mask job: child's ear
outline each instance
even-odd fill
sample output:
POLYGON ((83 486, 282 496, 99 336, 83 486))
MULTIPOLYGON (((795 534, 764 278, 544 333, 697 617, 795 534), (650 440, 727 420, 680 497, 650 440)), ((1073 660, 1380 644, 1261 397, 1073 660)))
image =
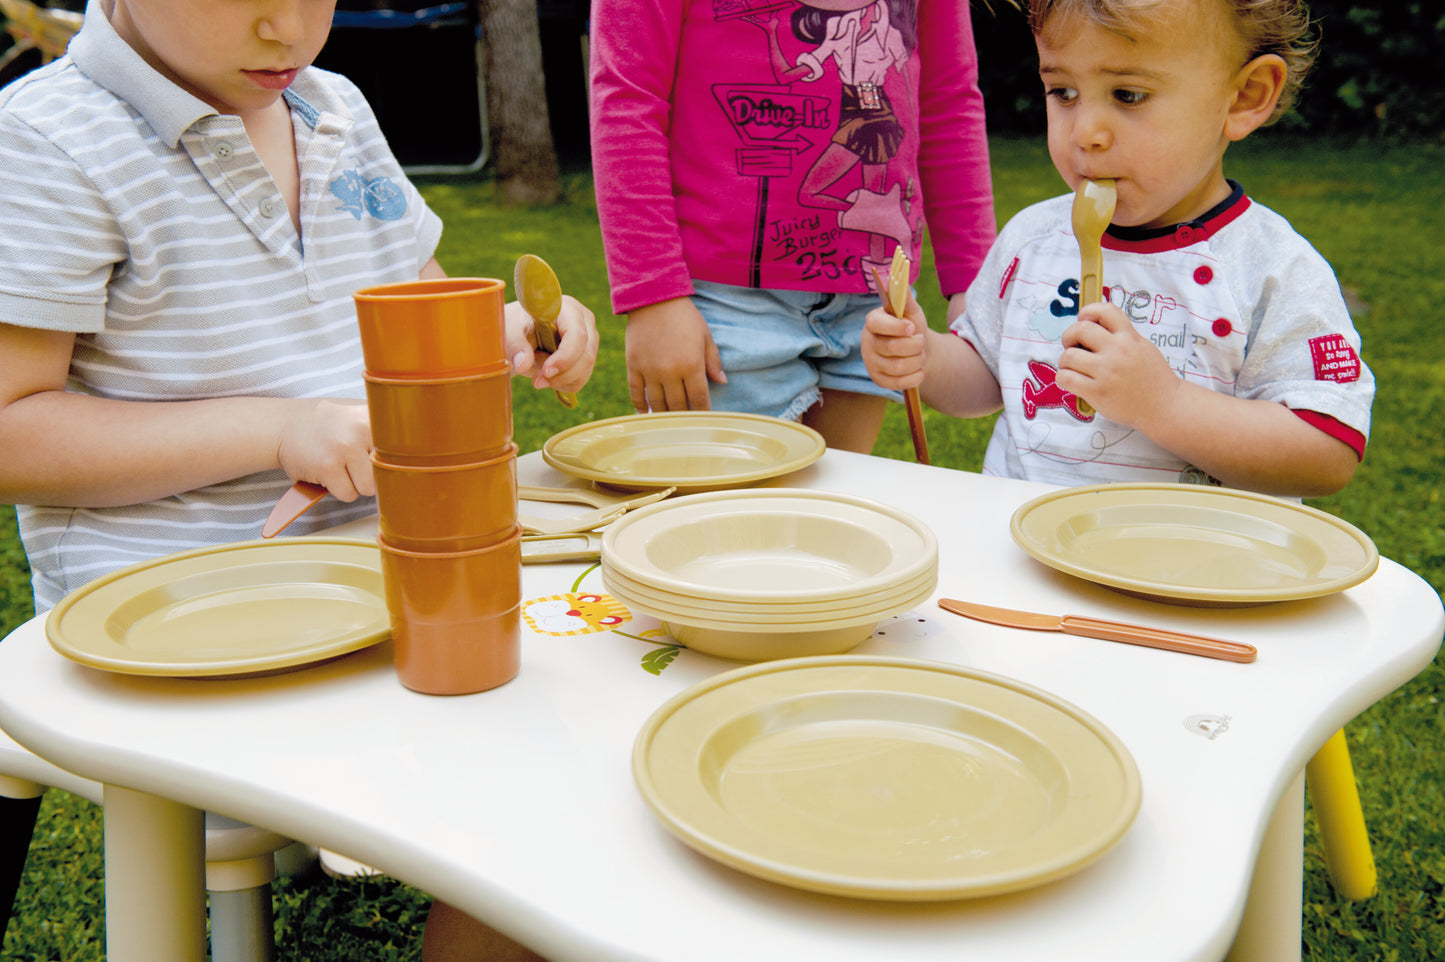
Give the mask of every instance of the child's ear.
POLYGON ((1281 95, 1287 75, 1287 68, 1283 59, 1276 54, 1264 54, 1250 61, 1237 73, 1233 83, 1234 95, 1226 118, 1225 135, 1230 142, 1242 140, 1269 120, 1281 95))

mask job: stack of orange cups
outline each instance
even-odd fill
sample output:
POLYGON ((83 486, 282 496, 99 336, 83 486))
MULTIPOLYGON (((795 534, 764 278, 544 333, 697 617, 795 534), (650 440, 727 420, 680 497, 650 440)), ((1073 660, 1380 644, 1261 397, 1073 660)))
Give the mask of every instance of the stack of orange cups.
POLYGON ((517 518, 516 445, 512 442, 511 371, 504 349, 502 280, 451 277, 377 286, 355 292, 373 444, 372 462, 377 488, 381 561, 398 677, 407 688, 429 694, 463 694, 491 689, 515 677, 519 666, 521 579, 520 529, 517 518))

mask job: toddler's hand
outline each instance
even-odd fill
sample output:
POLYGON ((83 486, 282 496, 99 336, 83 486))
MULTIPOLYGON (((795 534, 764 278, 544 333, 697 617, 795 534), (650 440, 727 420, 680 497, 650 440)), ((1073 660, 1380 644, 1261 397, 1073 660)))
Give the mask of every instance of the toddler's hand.
POLYGON ((566 392, 575 392, 586 384, 594 368, 599 347, 599 337, 593 312, 571 295, 563 295, 561 309, 557 318, 558 350, 551 354, 536 349, 531 317, 515 302, 507 305, 507 352, 512 361, 514 374, 529 377, 536 388, 549 388, 566 392))
POLYGON ((875 383, 890 390, 905 390, 919 385, 923 382, 926 357, 926 322, 915 300, 911 296, 904 317, 896 317, 881 307, 870 311, 867 316, 861 342, 861 351, 865 366, 875 383))
POLYGON ((1117 306, 1105 303, 1091 305, 1082 309, 1078 320, 1063 332, 1061 340, 1064 349, 1059 359, 1056 383, 1060 388, 1083 399, 1109 419, 1126 426, 1138 428, 1149 415, 1163 406, 1169 395, 1181 385, 1182 381, 1156 346, 1137 332, 1133 324, 1117 306))
POLYGON ((321 484, 338 500, 349 502, 360 496, 372 496, 376 492, 370 460, 371 434, 367 404, 361 400, 320 398, 290 401, 292 413, 282 425, 277 447, 278 463, 290 478, 321 484))

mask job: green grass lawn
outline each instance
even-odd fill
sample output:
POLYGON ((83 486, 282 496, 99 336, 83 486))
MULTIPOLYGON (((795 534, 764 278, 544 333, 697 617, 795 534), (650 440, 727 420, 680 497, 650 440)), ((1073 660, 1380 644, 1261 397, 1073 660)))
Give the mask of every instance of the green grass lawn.
MULTIPOLYGON (((1365 354, 1379 381, 1370 447, 1356 478, 1342 494, 1310 503, 1346 518, 1373 536, 1382 554, 1415 570, 1439 592, 1445 587, 1445 530, 1441 491, 1445 475, 1445 336, 1438 332, 1445 295, 1445 248, 1437 234, 1445 204, 1445 150, 1438 146, 1341 148, 1315 141, 1293 141, 1265 132, 1230 150, 1228 170, 1254 198, 1284 214, 1332 262, 1355 303, 1365 354)), ((1337 899, 1329 885, 1312 821, 1307 823, 1304 934, 1306 960, 1431 961, 1445 959, 1445 859, 1441 687, 1445 675, 1438 660, 1424 673, 1357 719, 1347 730, 1380 875, 1380 894, 1358 905, 1337 899)), ((514 434, 523 451, 535 450, 553 433, 574 423, 631 413, 625 386, 622 321, 611 316, 590 178, 578 173, 569 180, 567 201, 554 209, 522 212, 498 208, 485 178, 426 181, 422 190, 448 223, 440 257, 450 274, 508 277, 519 253, 537 252, 554 265, 565 289, 597 309, 604 342, 597 373, 574 412, 559 407, 547 392, 516 391, 514 434)), ((84 801, 53 790, 47 796, 0 959, 96 961, 104 957, 99 812, 84 801)), ((281 958, 317 962, 417 959, 427 897, 393 881, 338 882, 323 878, 276 885, 278 951, 281 958)), ((1064 191, 1040 141, 1001 141, 992 147, 999 221, 1027 204, 1064 191)), ((10 510, 0 508, 0 635, 31 616, 28 584, 10 510)), ((989 424, 957 421, 927 414, 930 448, 935 464, 975 471, 980 464, 989 424)), ((890 411, 876 454, 911 460, 912 451, 903 411, 890 411)), ((942 318, 942 300, 926 278, 920 296, 931 317, 942 318)))

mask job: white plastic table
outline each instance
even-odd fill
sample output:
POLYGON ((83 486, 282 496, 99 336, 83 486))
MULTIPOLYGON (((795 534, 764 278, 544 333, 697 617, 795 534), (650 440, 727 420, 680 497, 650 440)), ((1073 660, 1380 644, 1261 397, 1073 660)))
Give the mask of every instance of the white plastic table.
MULTIPOLYGON (((1023 554, 1008 534, 1013 510, 1048 487, 830 450, 817 464, 770 484, 842 491, 895 505, 928 521, 941 543, 938 595, 1018 608, 1131 620, 1253 643, 1259 660, 1245 665, 1072 636, 988 626, 924 604, 855 651, 953 662, 1023 681, 1070 700, 1116 732, 1142 772, 1143 800, 1137 819, 1117 847, 1070 878, 1011 895, 942 903, 882 903, 814 894, 753 878, 696 854, 672 837, 647 810, 632 781, 630 758, 635 735, 653 710, 681 689, 737 664, 685 651, 657 675, 640 664, 655 644, 633 637, 656 623, 642 618, 612 630, 560 636, 523 631, 521 674, 499 689, 465 697, 433 697, 408 692, 395 679, 387 643, 300 671, 244 680, 206 681, 115 675, 74 664, 49 648, 39 616, 0 642, 0 729, 54 764, 105 784, 107 923, 111 962, 201 960, 205 954, 200 811, 213 810, 357 858, 470 912, 557 962, 666 962, 948 960, 979 962, 1162 962, 1299 956, 1302 768, 1329 735, 1431 663, 1445 627, 1440 598, 1421 578, 1387 559, 1364 584, 1329 597, 1246 608, 1190 608, 1137 599, 1054 571, 1023 554)), ((600 574, 581 563, 527 566, 523 599, 603 588, 600 574)), ((523 482, 561 481, 534 453, 520 460, 523 482)))

